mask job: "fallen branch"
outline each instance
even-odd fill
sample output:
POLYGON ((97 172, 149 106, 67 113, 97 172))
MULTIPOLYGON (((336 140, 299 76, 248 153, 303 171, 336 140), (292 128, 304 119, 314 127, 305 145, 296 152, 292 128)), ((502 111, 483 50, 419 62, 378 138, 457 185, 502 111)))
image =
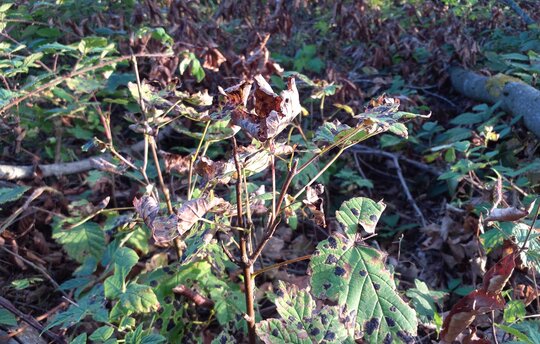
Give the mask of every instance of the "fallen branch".
MULTIPOLYGON (((110 166, 106 162, 111 159, 111 155, 109 153, 73 162, 66 163, 46 164, 42 164, 35 166, 26 166, 6 165, 0 164, 0 180, 16 180, 32 178, 37 168, 39 168, 41 177, 59 176, 79 173, 91 170, 96 170, 111 171, 110 166)), ((138 152, 144 149, 144 140, 141 141, 122 151, 128 153, 138 152)), ((173 130, 171 127, 167 127, 159 132, 158 139, 159 140, 171 135, 173 130)))
MULTIPOLYGON (((357 145, 352 148, 352 152, 367 154, 375 154, 390 158, 393 162, 397 175, 407 199, 416 213, 423 227, 427 227, 427 222, 422 212, 415 201, 408 187, 407 183, 405 179, 399 162, 400 156, 389 152, 387 152, 369 147, 365 146, 357 145)), ((439 173, 435 174, 435 172, 430 166, 419 163, 413 160, 407 159, 409 163, 414 162, 414 165, 419 166, 423 169, 432 173, 439 176, 439 173)), ((407 158, 401 157, 402 160, 407 158)))
POLYGON ((459 67, 450 67, 449 72, 450 78, 453 86, 457 91, 469 98, 480 101, 493 104, 500 101, 501 103, 501 109, 515 116, 523 115, 525 126, 534 134, 540 138, 540 91, 533 87, 524 83, 519 80, 502 74, 498 74, 492 77, 486 77, 459 67))
POLYGON ((44 326, 38 322, 35 318, 20 311, 8 300, 0 296, 0 306, 6 309, 27 323, 32 327, 50 339, 54 341, 54 343, 62 344, 67 343, 62 336, 58 335, 53 332, 49 330, 45 330, 44 326))

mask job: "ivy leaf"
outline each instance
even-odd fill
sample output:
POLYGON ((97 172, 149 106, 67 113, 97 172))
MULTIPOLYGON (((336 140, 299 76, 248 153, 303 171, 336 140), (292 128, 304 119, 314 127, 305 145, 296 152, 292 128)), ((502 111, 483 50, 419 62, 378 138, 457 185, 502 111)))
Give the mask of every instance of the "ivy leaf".
POLYGON ((317 250, 310 263, 311 283, 314 295, 319 298, 337 302, 341 309, 340 317, 352 319, 355 323, 355 336, 362 337, 370 343, 401 341, 407 343, 412 343, 417 330, 417 323, 415 311, 398 296, 392 276, 384 265, 384 254, 373 248, 356 243, 352 240, 333 236, 318 245, 317 250))
POLYGON ((356 197, 342 203, 340 209, 336 213, 336 218, 341 224, 345 226, 345 232, 349 237, 353 237, 358 231, 358 225, 362 226, 365 231, 370 234, 374 234, 376 225, 380 217, 386 206, 382 201, 376 202, 368 198, 360 197, 356 197))
POLYGON ((18 187, 8 188, 0 188, 0 204, 5 204, 3 203, 11 202, 17 200, 22 197, 25 192, 31 188, 27 186, 16 186, 18 187))
POLYGON ((325 343, 330 342, 343 343, 347 341, 348 335, 346 324, 340 320, 340 315, 339 308, 334 306, 327 306, 317 309, 315 301, 307 290, 300 290, 294 285, 287 286, 282 282, 276 292, 278 296, 275 301, 277 310, 282 319, 269 319, 258 323, 256 329, 259 336, 266 344, 281 343, 325 343))
POLYGON ((58 243, 62 244, 68 255, 80 263, 82 263, 87 256, 91 256, 100 259, 105 249, 105 239, 104 234, 100 226, 94 222, 88 221, 75 227, 66 229, 62 228, 62 221, 55 220, 55 224, 53 224, 53 237, 58 243))

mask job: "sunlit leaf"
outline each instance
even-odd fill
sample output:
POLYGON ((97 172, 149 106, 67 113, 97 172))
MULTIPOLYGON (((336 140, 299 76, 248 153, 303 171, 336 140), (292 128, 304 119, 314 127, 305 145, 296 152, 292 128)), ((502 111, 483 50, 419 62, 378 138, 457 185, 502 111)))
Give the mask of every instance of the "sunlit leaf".
POLYGON ((384 255, 376 249, 356 243, 352 240, 332 236, 320 243, 310 263, 311 283, 314 295, 319 298, 335 302, 341 307, 341 318, 348 318, 355 322, 355 335, 361 336, 370 343, 389 342, 398 342, 413 343, 417 328, 416 313, 398 294, 392 277, 384 264, 384 255))

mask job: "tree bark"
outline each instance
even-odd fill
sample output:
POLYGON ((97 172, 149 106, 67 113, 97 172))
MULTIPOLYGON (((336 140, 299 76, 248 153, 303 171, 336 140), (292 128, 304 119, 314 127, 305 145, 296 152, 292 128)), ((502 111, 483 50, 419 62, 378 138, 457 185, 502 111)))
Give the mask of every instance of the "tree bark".
POLYGON ((480 101, 493 104, 501 100, 501 109, 515 116, 522 115, 526 127, 535 135, 540 138, 540 90, 524 83, 515 78, 501 74, 498 74, 492 77, 486 77, 459 67, 450 67, 449 72, 450 78, 453 86, 457 91, 469 98, 480 101))

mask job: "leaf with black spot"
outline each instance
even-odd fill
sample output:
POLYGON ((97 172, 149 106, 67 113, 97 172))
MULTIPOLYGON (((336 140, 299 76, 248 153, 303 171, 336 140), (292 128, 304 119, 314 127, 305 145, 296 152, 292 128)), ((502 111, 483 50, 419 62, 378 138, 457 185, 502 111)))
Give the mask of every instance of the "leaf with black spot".
POLYGON ((336 213, 336 218, 345 228, 345 232, 349 237, 353 238, 358 231, 359 224, 368 234, 373 234, 377 223, 386 206, 382 201, 376 202, 368 198, 360 197, 356 197, 344 202, 336 213))
POLYGON ((348 333, 344 324, 340 319, 340 313, 338 307, 334 306, 325 306, 321 308, 317 308, 315 301, 307 290, 300 290, 294 285, 287 286, 281 282, 278 288, 280 295, 275 297, 276 309, 281 318, 279 319, 269 319, 258 323, 256 328, 258 336, 266 343, 352 343, 352 338, 348 338, 348 333))
POLYGON ((351 239, 334 236, 318 244, 317 251, 310 263, 312 293, 315 297, 328 300, 337 303, 341 310, 340 319, 349 319, 355 323, 355 336, 359 337, 363 335, 364 340, 370 343, 379 343, 390 338, 398 342, 403 341, 399 338, 411 338, 416 335, 417 327, 416 313, 398 294, 392 277, 384 264, 385 255, 376 249, 356 243, 351 239))

